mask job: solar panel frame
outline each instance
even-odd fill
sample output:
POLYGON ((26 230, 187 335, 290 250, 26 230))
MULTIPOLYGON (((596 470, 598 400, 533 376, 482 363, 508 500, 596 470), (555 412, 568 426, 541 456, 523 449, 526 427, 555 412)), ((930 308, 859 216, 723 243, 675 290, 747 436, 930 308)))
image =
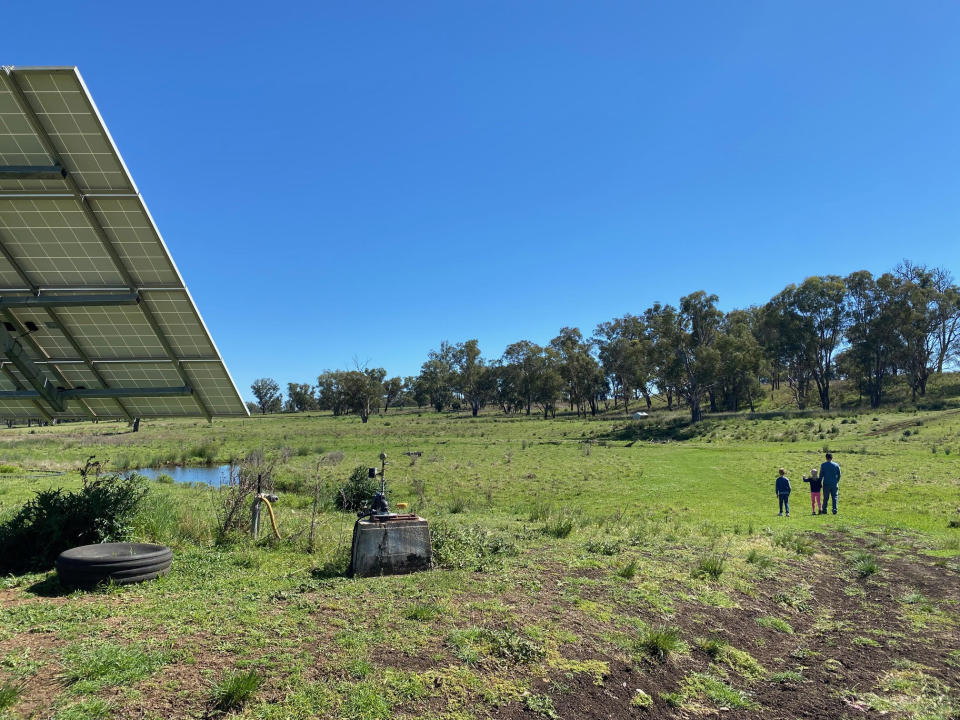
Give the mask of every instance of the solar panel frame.
MULTIPOLYGON (((36 329, 17 339, 18 353, 29 358, 49 382, 65 390, 76 388, 192 388, 192 395, 112 398, 71 398, 66 410, 60 410, 44 396, 41 400, 0 395, 0 417, 52 416, 57 417, 125 417, 248 415, 248 411, 162 237, 76 68, 0 68, 0 168, 11 171, 0 175, 0 301, 7 298, 65 298, 96 295, 118 298, 115 305, 44 307, 0 307, 0 319, 22 335, 29 323, 36 329), (16 176, 22 165, 36 169, 63 168, 62 180, 43 172, 41 180, 16 176), (135 293, 140 300, 135 306, 125 301, 135 293)), ((0 363, 0 389, 11 391, 31 388, 31 380, 5 360, 0 363)))

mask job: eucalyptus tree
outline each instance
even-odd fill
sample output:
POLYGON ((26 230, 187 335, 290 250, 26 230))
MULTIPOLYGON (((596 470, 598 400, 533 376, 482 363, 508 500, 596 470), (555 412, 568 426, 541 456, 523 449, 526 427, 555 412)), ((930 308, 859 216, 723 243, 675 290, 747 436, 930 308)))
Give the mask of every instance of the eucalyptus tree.
POLYGON ((450 405, 453 399, 454 382, 455 378, 454 355, 454 348, 448 342, 442 341, 439 350, 430 350, 427 361, 423 363, 418 380, 430 403, 438 413, 446 406, 450 405))
POLYGON ((276 381, 271 378, 258 378, 251 384, 251 390, 256 398, 257 406, 262 415, 270 412, 279 412, 282 408, 282 403, 279 386, 276 381))
POLYGON ((875 279, 869 271, 852 272, 845 280, 848 289, 847 306, 849 321, 846 334, 850 347, 846 361, 851 368, 855 369, 865 386, 871 407, 879 407, 888 379, 903 357, 905 348, 900 331, 900 325, 905 322, 906 316, 900 284, 892 274, 887 273, 875 279))
POLYGON ((842 340, 847 318, 845 311, 846 285, 841 276, 828 275, 808 277, 793 293, 793 306, 802 321, 800 328, 802 341, 809 344, 809 354, 813 359, 811 370, 819 394, 821 406, 824 410, 830 410, 830 382, 834 375, 834 356, 842 340))
POLYGON ((525 408, 527 416, 531 414, 531 408, 535 401, 539 374, 545 369, 545 363, 542 358, 543 350, 539 345, 526 340, 522 340, 508 345, 500 359, 500 364, 504 371, 500 374, 501 382, 504 386, 503 392, 509 392, 512 404, 516 404, 515 399, 518 399, 525 408))
POLYGON ((470 406, 472 415, 476 417, 481 409, 494 394, 496 381, 496 377, 482 356, 476 338, 455 345, 452 355, 454 371, 454 388, 470 406))
POLYGON ((561 367, 563 361, 558 351, 551 347, 544 347, 534 358, 535 369, 534 374, 535 379, 533 393, 534 402, 542 409, 544 419, 556 416, 556 403, 562 392, 565 384, 561 367))
POLYGON ((348 408, 359 415, 363 423, 368 422, 369 416, 374 413, 379 411, 380 401, 383 395, 383 381, 387 372, 382 368, 368 368, 343 372, 343 385, 348 408))
POLYGON ((677 328, 680 322, 676 308, 669 304, 665 305, 658 302, 644 312, 644 320, 650 352, 651 374, 659 393, 665 397, 668 410, 672 410, 675 392, 679 395, 679 387, 682 379, 683 369, 680 355, 677 351, 677 328))
POLYGON ((716 387, 724 409, 728 411, 738 411, 742 402, 746 402, 753 412, 754 400, 759 391, 757 378, 763 363, 763 351, 754 334, 754 325, 757 320, 755 311, 750 310, 733 310, 724 317, 715 344, 718 357, 716 373, 716 387))
POLYGON ((576 409, 578 415, 586 415, 586 407, 588 403, 594 415, 597 410, 595 403, 590 401, 596 391, 596 374, 599 368, 597 361, 591 353, 593 345, 592 341, 585 341, 579 328, 563 327, 558 336, 551 341, 550 346, 556 355, 557 367, 564 382, 567 396, 572 409, 576 409))
POLYGON ((400 377, 396 376, 383 381, 384 413, 388 412, 390 405, 402 395, 404 388, 404 381, 400 377))
POLYGON ((806 406, 817 363, 812 322, 798 310, 796 300, 797 287, 791 284, 768 302, 762 310, 760 335, 764 338, 766 351, 771 362, 785 376, 798 408, 802 409, 806 406))
POLYGON ((348 410, 347 396, 344 382, 345 372, 341 370, 325 370, 317 377, 316 394, 319 408, 323 410, 331 410, 335 417, 345 414, 348 410))
POLYGON ((718 298, 713 294, 707 295, 703 290, 681 297, 675 339, 675 346, 682 368, 681 381, 678 389, 690 408, 692 422, 699 422, 702 418, 701 402, 703 397, 713 386, 718 368, 719 356, 715 345, 723 315, 716 305, 718 298))
POLYGON ((651 343, 643 318, 628 314, 622 317, 597 325, 593 339, 597 347, 599 359, 613 389, 615 404, 618 396, 623 398, 625 412, 629 412, 629 401, 636 391, 644 397, 649 410, 651 403, 649 387, 652 371, 652 350, 651 343))
POLYGON ((956 353, 958 333, 960 329, 960 291, 954 283, 949 272, 944 269, 917 265, 905 260, 895 268, 896 277, 902 282, 901 293, 906 315, 901 331, 906 348, 905 368, 914 397, 925 394, 927 381, 932 372, 942 372, 944 363, 956 353))
POLYGON ((316 410, 320 407, 314 394, 314 389, 309 383, 288 383, 287 396, 287 410, 290 412, 299 412, 312 410, 316 410))

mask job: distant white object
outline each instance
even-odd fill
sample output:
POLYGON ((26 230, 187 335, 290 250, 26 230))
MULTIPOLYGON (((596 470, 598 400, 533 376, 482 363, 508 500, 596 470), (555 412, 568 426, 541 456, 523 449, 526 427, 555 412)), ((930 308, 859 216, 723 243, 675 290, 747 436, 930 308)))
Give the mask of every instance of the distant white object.
POLYGON ((646 418, 648 417, 648 413, 640 411, 638 411, 633 413, 632 418, 632 419, 636 420, 646 418))

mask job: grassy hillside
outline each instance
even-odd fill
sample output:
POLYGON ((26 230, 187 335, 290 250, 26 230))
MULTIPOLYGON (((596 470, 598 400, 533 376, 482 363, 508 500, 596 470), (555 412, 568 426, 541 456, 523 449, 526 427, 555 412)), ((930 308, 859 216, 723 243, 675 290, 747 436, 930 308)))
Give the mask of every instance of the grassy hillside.
POLYGON ((244 680, 256 689, 225 712, 256 718, 684 717, 734 707, 737 717, 768 718, 874 716, 892 709, 899 717, 952 718, 960 709, 955 683, 960 663, 960 413, 952 409, 833 413, 829 416, 797 416, 770 406, 765 416, 718 416, 691 428, 679 412, 632 423, 620 417, 555 420, 406 412, 360 421, 313 414, 205 422, 151 421, 134 435, 122 423, 81 424, 0 431, 0 515, 9 513, 39 488, 77 485, 76 473, 51 474, 79 466, 90 454, 128 468, 172 462, 228 462, 258 448, 277 459, 278 517, 283 541, 213 543, 217 491, 155 483, 136 527, 138 538, 171 544, 176 554, 172 574, 146 586, 66 594, 50 573, 8 577, 0 582, 0 712, 24 717, 204 717, 224 713, 223 694, 240 696, 244 680), (438 569, 417 575, 360 580, 343 577, 352 518, 331 509, 335 491, 356 465, 374 465, 381 450, 387 452, 391 502, 406 502, 431 521, 438 569), (801 474, 819 463, 828 447, 843 467, 839 516, 811 516, 801 474), (779 518, 772 482, 780 465, 794 481, 793 518, 779 518), (323 500, 317 553, 305 552, 314 482, 323 500))

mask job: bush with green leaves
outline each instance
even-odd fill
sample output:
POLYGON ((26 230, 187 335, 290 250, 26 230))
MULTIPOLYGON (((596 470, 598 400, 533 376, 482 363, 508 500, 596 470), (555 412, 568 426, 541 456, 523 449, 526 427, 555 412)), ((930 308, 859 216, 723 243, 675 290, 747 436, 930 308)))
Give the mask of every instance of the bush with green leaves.
POLYGON ((86 480, 79 490, 70 493, 61 488, 40 491, 19 509, 17 513, 0 527, 0 573, 19 573, 50 568, 61 552, 72 547, 94 543, 127 541, 132 533, 132 522, 139 506, 148 492, 146 478, 135 473, 105 475, 86 480))
POLYGON ((501 534, 492 532, 478 524, 460 524, 441 520, 431 524, 431 535, 433 564, 437 567, 480 570, 498 556, 516 555, 518 551, 516 544, 509 538, 501 534))
POLYGON ((380 481, 369 476, 368 468, 358 465, 352 472, 346 483, 338 487, 334 502, 337 509, 345 511, 358 511, 368 506, 374 495, 380 488, 380 481))

